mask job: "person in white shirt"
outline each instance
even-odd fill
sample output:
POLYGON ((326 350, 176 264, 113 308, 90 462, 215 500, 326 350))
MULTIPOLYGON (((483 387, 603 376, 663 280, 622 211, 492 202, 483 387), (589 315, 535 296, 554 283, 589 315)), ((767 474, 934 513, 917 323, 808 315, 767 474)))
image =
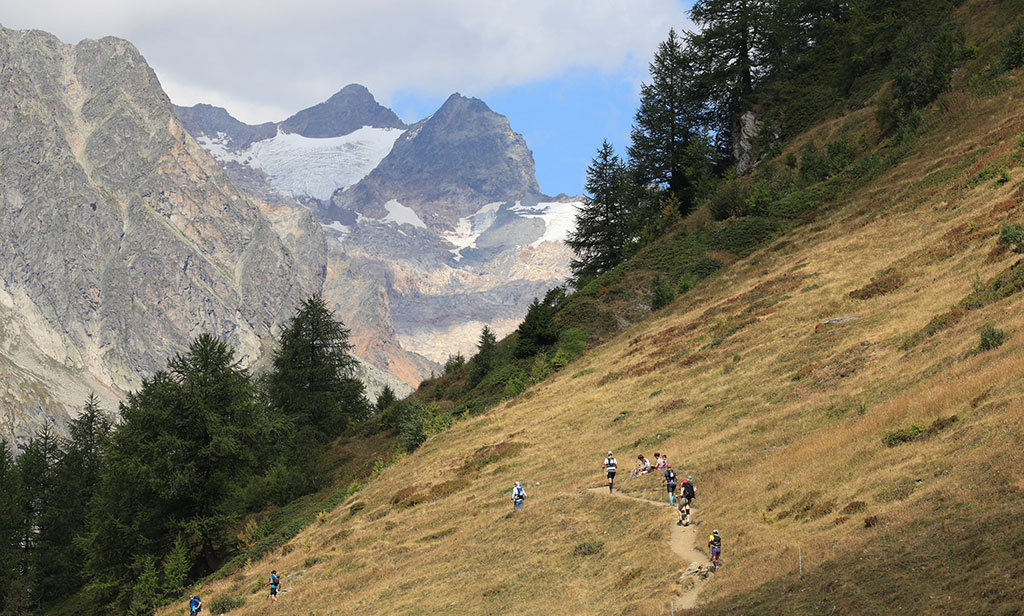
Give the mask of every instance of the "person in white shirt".
POLYGON ((613 493, 614 480, 617 468, 617 462, 612 451, 609 451, 606 459, 604 462, 604 468, 608 483, 609 493, 613 493))
POLYGON ((512 493, 512 500, 515 511, 523 509, 526 496, 526 492, 522 487, 520 482, 516 480, 512 493))

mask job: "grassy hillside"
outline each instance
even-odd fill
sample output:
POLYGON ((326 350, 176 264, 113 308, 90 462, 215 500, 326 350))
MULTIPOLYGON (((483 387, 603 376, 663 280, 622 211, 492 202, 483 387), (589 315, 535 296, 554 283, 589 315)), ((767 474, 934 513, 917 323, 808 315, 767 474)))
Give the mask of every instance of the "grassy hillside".
MULTIPOLYGON (((262 582, 272 568, 282 573, 284 591, 273 614, 667 614, 670 600, 689 588, 678 576, 688 566, 668 549, 672 512, 586 490, 602 484, 601 460, 611 448, 626 469, 638 453, 666 452, 676 469, 694 475, 698 493, 698 538, 717 527, 725 537, 724 567, 700 587, 698 612, 817 614, 1020 613, 1024 591, 1024 412, 1024 264, 1009 245, 997 243, 1004 224, 1024 224, 1023 79, 1014 72, 993 85, 950 93, 926 111, 921 130, 894 164, 861 184, 847 184, 832 207, 806 218, 769 245, 727 265, 663 310, 634 325, 527 392, 429 438, 421 448, 381 471, 359 492, 263 559, 202 587, 207 607, 230 597, 237 615, 268 613, 262 582), (522 480, 529 494, 525 511, 512 516, 509 495, 513 480, 522 480), (1007 334, 1003 345, 980 351, 980 330, 987 323, 1007 334)), ((869 106, 802 137, 823 139, 846 126, 870 140, 874 115, 869 106)), ((620 478, 630 494, 661 498, 656 480, 620 478)), ((645 254, 671 252, 664 243, 645 254)), ((183 613, 183 603, 160 614, 183 613)))

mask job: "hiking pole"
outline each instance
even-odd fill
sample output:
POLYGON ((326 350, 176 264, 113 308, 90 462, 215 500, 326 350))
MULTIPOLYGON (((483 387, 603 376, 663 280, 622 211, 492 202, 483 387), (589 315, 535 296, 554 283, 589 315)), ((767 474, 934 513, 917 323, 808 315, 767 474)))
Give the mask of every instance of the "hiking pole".
POLYGON ((671 602, 671 616, 674 616, 674 599, 672 599, 671 602))

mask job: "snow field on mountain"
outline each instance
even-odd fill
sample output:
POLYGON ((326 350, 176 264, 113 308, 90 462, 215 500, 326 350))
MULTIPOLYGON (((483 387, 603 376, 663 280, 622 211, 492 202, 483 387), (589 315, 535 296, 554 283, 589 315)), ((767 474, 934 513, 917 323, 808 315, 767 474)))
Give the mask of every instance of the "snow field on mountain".
POLYGON ((545 232, 541 237, 533 242, 531 246, 536 247, 546 241, 563 242, 574 227, 576 214, 582 204, 576 201, 571 202, 545 202, 539 203, 534 206, 523 206, 518 203, 512 210, 523 216, 529 218, 541 218, 545 224, 545 232))
POLYGON ((310 138, 297 134, 279 132, 275 137, 253 143, 249 148, 240 151, 227 148, 219 139, 206 139, 199 142, 219 161, 233 161, 264 170, 270 178, 271 185, 276 189, 289 192, 297 196, 307 196, 322 200, 328 200, 337 188, 347 188, 367 175, 391 150, 395 141, 404 131, 400 129, 365 126, 347 135, 329 138, 310 138))
POLYGON ((426 225, 412 209, 404 205, 393 199, 384 204, 388 213, 383 220, 385 222, 391 222, 400 225, 406 224, 421 228, 426 228, 426 225))

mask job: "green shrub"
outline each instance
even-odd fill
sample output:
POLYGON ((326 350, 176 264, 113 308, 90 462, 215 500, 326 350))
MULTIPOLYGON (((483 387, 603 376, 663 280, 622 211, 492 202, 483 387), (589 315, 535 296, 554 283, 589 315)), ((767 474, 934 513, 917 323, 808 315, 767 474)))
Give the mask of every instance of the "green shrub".
POLYGON ((816 183, 825 179, 831 174, 831 166, 827 152, 823 152, 814 141, 810 141, 801 148, 800 153, 800 158, 799 175, 801 182, 807 185, 816 183))
POLYGON ((507 399, 513 398, 523 392, 527 387, 527 380, 525 376, 522 372, 517 371, 510 376, 503 389, 503 397, 507 399))
POLYGON ((740 178, 731 178, 722 181, 715 192, 708 199, 707 206, 714 220, 725 220, 732 217, 744 216, 748 211, 748 206, 751 193, 750 182, 740 178))
POLYGON ((997 348, 1002 345, 1006 338, 1005 332, 997 328, 992 323, 987 323, 979 330, 980 338, 977 349, 980 352, 991 350, 997 348))
POLYGON ((665 280, 660 274, 656 274, 652 280, 651 285, 651 293, 650 306, 652 310, 659 310, 669 305, 675 298, 675 291, 665 280))
POLYGON ((912 424, 910 427, 888 432, 882 438, 883 444, 890 448, 898 445, 916 440, 927 428, 919 424, 912 424))
POLYGON ((1001 186, 1009 182, 1011 179, 1008 173, 1005 169, 1000 170, 994 183, 996 187, 1001 186))
POLYGON ((1000 71, 1009 71, 1024 66, 1024 19, 1021 19, 1009 34, 1002 42, 1002 51, 995 68, 1000 71))
POLYGON ((454 355, 449 355, 444 365, 444 374, 449 374, 461 368, 465 365, 465 358, 461 353, 457 353, 454 355))
POLYGON ((234 609, 239 608, 244 606, 246 602, 244 598, 240 597, 220 596, 213 600, 209 605, 210 614, 217 615, 224 614, 234 609))
POLYGON ((597 554, 603 550, 603 541, 587 541, 579 544, 575 547, 573 553, 577 556, 587 556, 597 554))
POLYGON ((1001 227, 998 243, 1000 245, 1009 245, 1014 253, 1024 253, 1024 226, 1016 224, 1008 223, 1001 227))

